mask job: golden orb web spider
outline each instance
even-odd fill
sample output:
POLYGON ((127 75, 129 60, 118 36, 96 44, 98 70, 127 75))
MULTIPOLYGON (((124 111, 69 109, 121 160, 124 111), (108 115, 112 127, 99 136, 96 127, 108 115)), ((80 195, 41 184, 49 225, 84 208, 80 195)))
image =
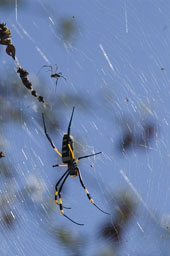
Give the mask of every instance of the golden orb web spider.
POLYGON ((66 80, 66 79, 62 74, 62 72, 58 72, 57 74, 57 71, 58 67, 56 63, 55 65, 56 66, 56 70, 55 74, 53 71, 53 67, 50 65, 43 65, 42 68, 47 67, 49 67, 51 70, 51 78, 55 78, 56 80, 56 85, 57 87, 58 79, 61 77, 66 80))
POLYGON ((74 177, 78 176, 81 185, 85 191, 86 194, 91 203, 99 210, 104 213, 110 215, 110 214, 104 211, 95 204, 93 200, 85 186, 79 169, 77 166, 78 161, 84 158, 86 158, 100 154, 101 152, 84 156, 78 157, 75 161, 75 158, 73 150, 73 139, 71 135, 70 134, 70 130, 74 111, 75 107, 74 106, 72 112, 68 127, 67 133, 64 134, 62 144, 62 154, 60 153, 49 136, 47 132, 46 126, 45 123, 44 116, 42 113, 42 117, 44 129, 45 134, 50 143, 52 147, 56 152, 62 159, 63 164, 57 164, 52 166, 55 167, 67 167, 67 169, 65 172, 57 182, 55 186, 55 191, 56 189, 55 196, 55 203, 58 204, 57 200, 59 196, 59 205, 61 214, 74 223, 78 225, 85 225, 72 220, 71 218, 64 214, 63 208, 67 207, 63 207, 62 203, 61 192, 64 184, 69 175, 72 177, 74 177), (58 190, 59 183, 60 185, 59 189, 58 190))

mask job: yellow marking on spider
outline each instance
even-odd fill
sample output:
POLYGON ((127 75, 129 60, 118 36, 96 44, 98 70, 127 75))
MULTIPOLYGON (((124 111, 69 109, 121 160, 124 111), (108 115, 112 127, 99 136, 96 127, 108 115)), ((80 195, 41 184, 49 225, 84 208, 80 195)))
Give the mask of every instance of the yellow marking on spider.
POLYGON ((78 159, 74 162, 76 163, 80 160, 78 159))
POLYGON ((63 210, 60 210, 61 214, 64 214, 63 210))
POLYGON ((69 143, 68 146, 70 150, 73 160, 75 159, 75 157, 72 149, 69 143))
POLYGON ((92 198, 91 197, 90 202, 94 204, 94 202, 92 198))
POLYGON ((63 164, 65 165, 60 164, 62 165, 58 165, 58 167, 67 167, 69 165, 63 164))
MULTIPOLYGON (((57 198, 58 192, 57 190, 55 193, 55 197, 57 198)), ((57 204, 57 199, 55 199, 55 203, 57 204)))
POLYGON ((59 204, 62 205, 62 201, 60 197, 59 200, 59 204))
POLYGON ((87 189, 85 189, 86 194, 89 194, 87 189))
POLYGON ((60 156, 61 158, 62 156, 62 154, 58 151, 56 147, 54 149, 60 156))

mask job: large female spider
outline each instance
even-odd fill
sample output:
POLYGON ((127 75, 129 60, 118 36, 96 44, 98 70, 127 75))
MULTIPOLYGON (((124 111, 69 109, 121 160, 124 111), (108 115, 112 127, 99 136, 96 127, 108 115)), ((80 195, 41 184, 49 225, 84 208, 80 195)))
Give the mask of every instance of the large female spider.
POLYGON ((62 154, 58 151, 48 134, 47 131, 44 118, 44 115, 42 114, 44 129, 45 134, 50 143, 53 148, 62 159, 63 164, 57 164, 52 166, 55 167, 67 167, 67 169, 63 175, 61 177, 56 184, 55 189, 56 189, 55 196, 55 203, 58 204, 57 201, 58 196, 59 198, 59 205, 61 214, 67 218, 74 223, 80 225, 85 225, 76 222, 64 214, 62 203, 61 194, 62 189, 65 182, 69 175, 72 177, 74 177, 78 176, 80 181, 81 186, 83 187, 88 198, 92 204, 102 212, 106 214, 109 214, 98 207, 94 202, 84 184, 81 175, 79 168, 77 166, 77 162, 82 159, 90 157, 102 153, 100 152, 80 157, 78 157, 75 161, 75 157, 73 151, 73 139, 71 135, 70 134, 70 129, 74 111, 75 107, 74 106, 72 112, 68 127, 68 131, 64 134, 63 138, 62 147, 62 154), (60 185, 59 189, 58 190, 59 183, 60 185), (63 182, 60 184, 61 180, 63 182))

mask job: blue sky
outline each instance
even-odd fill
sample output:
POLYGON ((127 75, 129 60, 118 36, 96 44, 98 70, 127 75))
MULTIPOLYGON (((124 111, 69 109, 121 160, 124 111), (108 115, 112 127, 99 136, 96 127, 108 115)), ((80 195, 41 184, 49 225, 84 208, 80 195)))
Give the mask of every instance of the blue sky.
MULTIPOLYGON (((154 238, 148 227, 152 227, 151 221, 160 227, 163 220, 169 220, 170 205, 169 200, 169 159, 170 153, 169 124, 170 120, 169 105, 169 74, 170 64, 169 59, 170 31, 169 20, 170 5, 169 1, 132 0, 112 1, 97 0, 89 2, 85 1, 52 1, 30 1, 25 5, 11 8, 10 10, 0 9, 1 22, 6 22, 12 33, 12 41, 16 48, 16 55, 21 66, 30 72, 30 81, 40 82, 35 88, 40 93, 46 91, 44 97, 49 104, 49 108, 56 113, 60 113, 62 117, 62 124, 57 138, 53 132, 51 136, 61 151, 62 135, 66 130, 73 106, 63 99, 66 95, 81 96, 85 105, 85 109, 75 100, 74 104, 76 107, 71 130, 75 140, 81 138, 82 153, 87 154, 94 152, 103 151, 102 155, 80 162, 80 167, 85 184, 99 206, 109 212, 111 199, 122 190, 127 191, 136 199, 139 210, 125 237, 127 241, 121 250, 123 255, 143 255, 139 253, 141 245, 149 241, 150 245, 143 249, 144 255, 154 254, 156 250, 162 252, 168 250, 168 242, 163 243, 159 236, 154 238), (120 155, 116 148, 124 128, 130 123, 136 132, 140 132, 142 124, 150 120, 157 126, 156 139, 145 149, 133 150, 125 155, 120 155), (72 19, 77 31, 69 46, 63 45, 62 36, 57 29, 62 18, 72 19), (41 67, 48 64, 52 65, 57 64, 67 81, 60 79, 56 89, 55 81, 50 78, 50 73, 43 69, 38 73, 41 67), (58 102, 62 97, 63 107, 56 109, 54 102, 49 102, 52 93, 58 102), (41 88, 42 81, 45 88, 41 88), (155 247, 155 238, 158 243, 155 247)), ((40 255, 53 255, 56 251, 64 256, 64 249, 51 238, 48 229, 59 224, 67 227, 77 234, 85 234, 90 237, 89 241, 88 256, 97 250, 94 241, 99 223, 109 218, 98 211, 88 201, 77 179, 69 178, 65 185, 65 205, 71 205, 72 210, 67 214, 75 220, 85 223, 84 228, 75 226, 59 214, 58 208, 52 208, 52 213, 45 215, 38 211, 38 207, 35 201, 31 207, 19 207, 17 211, 21 218, 15 230, 1 237, 3 243, 1 255, 40 255), (11 242, 6 244, 6 239, 11 242)), ((20 105, 21 111, 28 111, 30 115, 29 123, 20 120, 20 125, 11 125, 7 131, 8 159, 13 162, 19 177, 16 181, 17 185, 24 187, 30 176, 35 176, 40 183, 44 184, 44 193, 50 198, 54 196, 54 187, 57 180, 62 174, 64 169, 54 169, 50 166, 61 161, 52 150, 44 135, 41 123, 41 113, 37 111, 36 104, 28 93, 27 104, 20 105)), ((7 64, 15 71, 15 63, 1 49, 0 68, 0 73, 5 73, 7 64)), ((44 201, 38 203, 42 206, 44 201)))

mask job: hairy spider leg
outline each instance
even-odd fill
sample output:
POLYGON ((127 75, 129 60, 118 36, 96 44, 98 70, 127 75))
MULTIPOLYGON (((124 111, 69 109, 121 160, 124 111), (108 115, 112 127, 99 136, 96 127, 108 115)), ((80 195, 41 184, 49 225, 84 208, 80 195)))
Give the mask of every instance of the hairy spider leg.
POLYGON ((62 189, 65 182, 69 175, 69 171, 67 174, 65 172, 66 175, 60 187, 58 192, 59 198, 59 202, 60 210, 61 214, 72 222, 78 225, 85 225, 80 223, 79 223, 71 219, 71 218, 64 214, 62 203, 61 194, 62 189))
POLYGON ((70 130, 73 116, 75 107, 74 105, 71 116, 68 127, 68 131, 67 132, 69 138, 70 135, 70 130))
POLYGON ((62 77, 65 78, 62 76, 62 72, 58 72, 57 74, 56 72, 57 77, 62 77))
POLYGON ((80 182, 85 191, 86 194, 89 200, 97 209, 106 214, 111 215, 111 214, 104 211, 95 204, 93 200, 85 186, 82 179, 80 171, 79 172, 79 176, 78 174, 80 182))
MULTIPOLYGON (((54 150, 58 153, 61 158, 62 155, 61 154, 57 149, 53 143, 47 132, 45 122, 43 112, 42 114, 43 121, 44 127, 44 131, 46 135, 46 136, 54 150)), ((59 180, 56 185, 56 188, 57 186, 62 179, 68 171, 68 169, 64 174, 59 180)), ((56 189, 55 198, 55 203, 58 204, 57 201, 57 195, 58 193, 56 189)), ((63 206, 63 208, 67 209, 71 209, 72 208, 63 206)), ((67 166, 66 164, 65 166, 67 166)))
POLYGON ((51 74, 51 78, 55 78, 56 80, 56 86, 57 88, 58 80, 60 76, 57 75, 59 74, 51 74))
POLYGON ((62 156, 62 154, 58 151, 56 147, 52 141, 49 135, 48 135, 45 123, 44 115, 42 112, 42 116, 44 129, 45 134, 50 143, 52 147, 61 158, 62 156))
POLYGON ((86 158, 97 155, 102 153, 103 152, 99 152, 97 153, 88 155, 80 157, 79 156, 75 162, 76 163, 80 160, 84 158, 86 158))
POLYGON ((42 68, 45 67, 49 67, 51 70, 51 76, 53 73, 53 67, 50 65, 43 65, 42 68))
MULTIPOLYGON (((63 178, 69 171, 70 170, 67 170, 58 181, 55 186, 55 191, 56 189, 55 196, 55 202, 58 206, 59 205, 57 201, 58 193, 58 189, 57 188, 59 184, 63 178)), ((71 209, 72 208, 63 206, 63 208, 67 209, 71 209)))
POLYGON ((64 164, 58 164, 51 166, 54 167, 68 167, 68 165, 66 164, 62 165, 64 164))
POLYGON ((40 71, 45 67, 49 67, 52 75, 53 71, 53 69, 51 65, 43 65, 39 70, 37 73, 38 75, 40 71))

